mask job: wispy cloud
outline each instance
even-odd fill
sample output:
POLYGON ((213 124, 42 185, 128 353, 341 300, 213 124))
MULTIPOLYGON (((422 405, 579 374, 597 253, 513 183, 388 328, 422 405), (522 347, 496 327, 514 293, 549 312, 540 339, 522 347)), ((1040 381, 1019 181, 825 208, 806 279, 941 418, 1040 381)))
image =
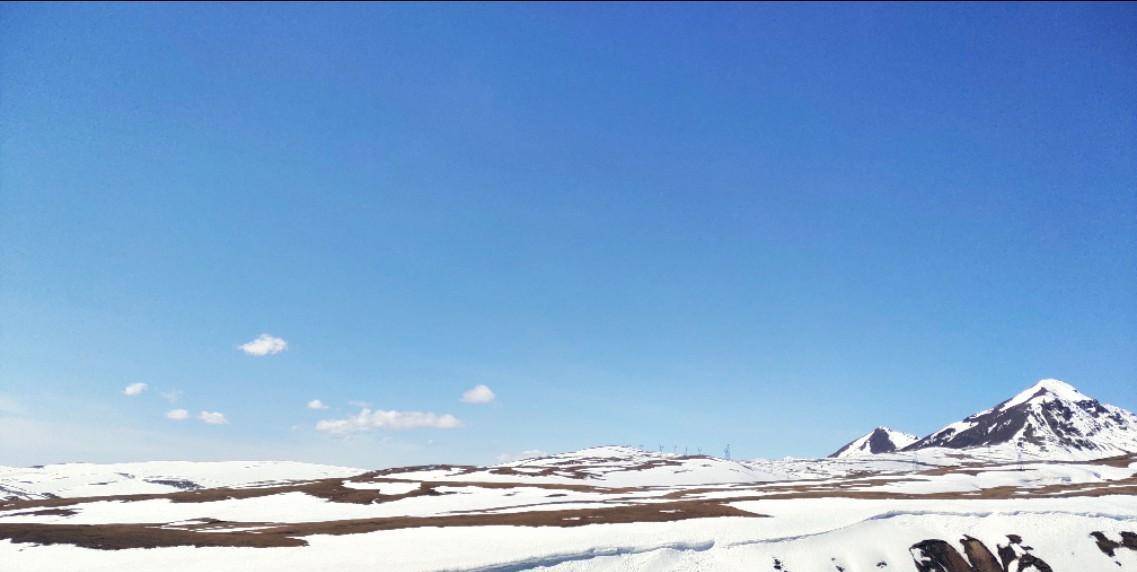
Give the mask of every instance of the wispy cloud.
POLYGON ((210 424, 227 424, 228 422, 224 415, 222 413, 218 412, 200 411, 198 418, 205 423, 210 424))
POLYGON ((237 347, 247 355, 261 357, 279 354, 287 349, 288 344, 284 339, 264 333, 255 339, 237 347))
POLYGON ((169 411, 165 414, 166 418, 172 420, 177 421, 181 421, 185 420, 189 418, 189 412, 185 409, 174 409, 169 411))
POLYGON ((463 392, 461 399, 462 402, 473 404, 484 404, 494 401, 496 397, 494 393, 488 386, 479 384, 474 387, 463 392))
POLYGON ((314 399, 307 403, 307 408, 314 410, 325 410, 330 407, 318 399, 314 399))
POLYGON ((438 414, 430 412, 383 410, 372 410, 364 407, 358 414, 343 419, 327 420, 322 420, 317 423, 316 430, 331 434, 345 434, 380 429, 403 430, 421 428, 452 429, 461 426, 461 420, 449 414, 438 414))
POLYGON ((136 396, 141 394, 148 389, 148 384, 144 383, 132 383, 124 388, 123 394, 127 396, 136 396))
POLYGON ((183 393, 181 390, 174 389, 169 391, 159 393, 161 397, 171 404, 175 403, 182 397, 183 393))

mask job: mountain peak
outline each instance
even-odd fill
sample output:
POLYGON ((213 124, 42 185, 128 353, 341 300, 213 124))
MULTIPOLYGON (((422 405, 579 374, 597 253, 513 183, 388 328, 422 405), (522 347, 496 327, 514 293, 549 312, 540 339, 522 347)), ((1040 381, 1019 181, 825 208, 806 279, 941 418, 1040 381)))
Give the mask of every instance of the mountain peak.
POLYGON ((1052 398, 1072 402, 1088 401, 1093 399, 1079 392, 1074 386, 1063 381, 1051 378, 1040 380, 1030 387, 998 406, 1001 411, 1038 397, 1052 398))
POLYGON ((837 458, 855 457, 874 454, 894 452, 911 444, 917 440, 916 436, 893 430, 886 426, 879 426, 868 433, 859 438, 852 441, 833 453, 828 457, 837 458))
POLYGON ((1010 456, 1023 452, 1050 459, 1089 459, 1137 451, 1137 416, 1123 409, 1102 403, 1082 393, 1068 383, 1055 379, 1043 379, 995 407, 972 415, 963 420, 949 425, 909 446, 908 450, 938 447, 965 449, 981 447, 1005 450, 1010 456))

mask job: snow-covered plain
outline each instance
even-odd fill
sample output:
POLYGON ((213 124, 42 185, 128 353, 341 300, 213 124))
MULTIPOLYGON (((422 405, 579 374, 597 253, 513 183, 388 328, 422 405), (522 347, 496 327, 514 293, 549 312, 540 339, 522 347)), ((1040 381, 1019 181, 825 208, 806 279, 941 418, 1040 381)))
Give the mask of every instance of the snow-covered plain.
MULTIPOLYGON (((9 486, 14 473, 34 497, 0 505, 0 570, 485 570, 842 570, 847 571, 916 570, 914 544, 933 539, 945 540, 962 553, 961 538, 973 536, 994 552, 1015 534, 1054 570, 1137 570, 1137 551, 1120 546, 1109 557, 1090 535, 1096 531, 1117 542, 1123 532, 1137 532, 1137 456, 1094 462, 1038 462, 979 456, 962 458, 957 450, 913 459, 905 453, 854 459, 747 461, 669 455, 622 447, 601 447, 494 466, 391 469, 366 473, 349 468, 267 464, 267 477, 251 478, 248 465, 196 464, 142 471, 139 466, 59 466, 59 478, 49 478, 51 468, 37 469, 38 481, 17 472, 4 472, 0 485, 9 486), (228 485, 237 488, 111 498, 41 499, 42 495, 106 489, 107 485, 82 486, 82 473, 98 478, 122 472, 228 485), (304 545, 259 547, 177 545, 153 548, 130 547, 136 533, 159 529, 196 538, 222 539, 237 534, 300 540, 304 545), (106 536, 127 543, 114 549, 83 547, 70 536, 9 541, 20 532, 37 535, 74 524, 107 527, 106 536), (722 507, 733 514, 667 521, 671 515, 705 507, 722 507), (629 522, 605 517, 613 510, 647 510, 629 522), (542 515, 541 523, 507 520, 542 515)), ((138 491, 124 484, 128 495, 138 491)))
POLYGON ((0 499, 7 497, 39 498, 50 497, 80 497, 129 494, 154 494, 201 488, 244 486, 264 486, 292 480, 307 480, 330 477, 346 477, 364 472, 364 469, 283 461, 230 461, 218 462, 153 461, 149 462, 107 464, 74 463, 28 467, 0 467, 0 499))

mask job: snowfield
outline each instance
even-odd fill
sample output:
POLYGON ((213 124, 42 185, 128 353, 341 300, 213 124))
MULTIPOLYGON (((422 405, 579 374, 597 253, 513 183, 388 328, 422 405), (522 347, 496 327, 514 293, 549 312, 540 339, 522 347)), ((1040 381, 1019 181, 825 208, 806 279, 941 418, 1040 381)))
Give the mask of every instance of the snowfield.
POLYGON ((881 426, 823 459, 738 460, 669 454, 619 446, 599 447, 488 466, 439 465, 373 470, 282 462, 70 464, 31 468, 0 468, 0 571, 247 570, 341 571, 350 569, 515 571, 520 570, 739 570, 861 572, 1028 572, 1137 570, 1137 416, 1100 403, 1058 380, 1044 380, 1012 398, 920 439, 881 426))
POLYGON ((155 461, 151 462, 107 464, 73 463, 26 468, 0 467, 0 500, 6 496, 31 498, 74 497, 131 494, 163 493, 202 488, 269 485, 291 480, 308 480, 329 477, 346 477, 364 472, 363 469, 282 461, 238 461, 216 462, 155 461))
MULTIPOLYGON (((158 493, 132 488, 137 477, 120 482, 126 494, 47 499, 43 494, 106 489, 109 485, 81 485, 83 473, 99 479, 125 471, 123 465, 58 466, 59 478, 48 478, 51 468, 35 469, 38 480, 21 482, 34 497, 0 503, 0 570, 302 570, 323 571, 365 568, 388 570, 842 570, 846 571, 915 570, 928 560, 921 543, 942 540, 964 555, 963 539, 972 538, 994 553, 1041 559, 1050 570, 1137 570, 1137 550, 1125 547, 1123 534, 1137 533, 1137 455, 1088 462, 1025 462, 933 455, 916 463, 884 454, 881 458, 747 461, 668 455, 622 447, 604 447, 487 467, 416 467, 366 472, 336 467, 266 464, 270 479, 251 478, 250 464, 182 464, 178 474, 168 465, 129 473, 229 485, 158 493), (1118 545, 1103 551, 1094 534, 1118 545)), ((1046 570, 1014 560, 1013 570, 1046 570)), ((10 487, 12 475, 27 475, 9 469, 0 483, 10 487)))

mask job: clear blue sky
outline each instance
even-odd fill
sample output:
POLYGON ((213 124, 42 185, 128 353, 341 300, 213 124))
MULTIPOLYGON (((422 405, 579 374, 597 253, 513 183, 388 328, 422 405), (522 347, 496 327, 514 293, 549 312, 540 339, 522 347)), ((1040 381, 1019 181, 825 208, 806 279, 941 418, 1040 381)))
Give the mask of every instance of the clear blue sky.
POLYGON ((1009 396, 1043 377, 1058 377, 1107 402, 1137 410, 1137 8, 1132 5, 34 5, 4 4, 0 14, 0 464, 158 458, 288 458, 373 466, 438 461, 485 463, 502 454, 616 443, 734 449, 736 456, 821 455, 881 423, 922 435, 1009 396), (319 420, 343 420, 359 411, 363 401, 373 410, 454 415, 462 427, 358 431, 346 436, 315 430, 319 420), (287 350, 257 358, 237 349, 264 332, 287 341, 287 350), (482 383, 497 395, 489 404, 462 403, 461 393, 482 383), (222 413, 228 424, 203 423, 201 411, 222 413), (139 396, 122 394, 131 383, 148 384, 139 396), (188 420, 166 419, 172 409, 186 409, 188 420))

